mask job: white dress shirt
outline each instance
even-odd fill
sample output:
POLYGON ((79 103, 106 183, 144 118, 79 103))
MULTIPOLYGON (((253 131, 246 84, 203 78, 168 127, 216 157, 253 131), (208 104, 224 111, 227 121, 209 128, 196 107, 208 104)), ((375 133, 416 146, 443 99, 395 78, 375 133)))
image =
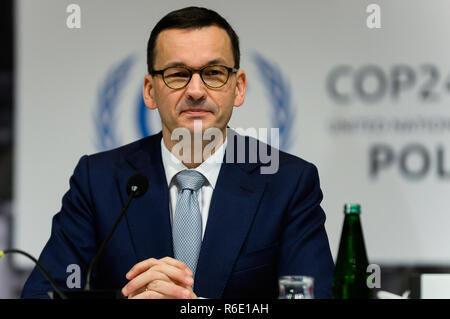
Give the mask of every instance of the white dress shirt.
MULTIPOLYGON (((199 190, 198 195, 199 204, 202 217, 202 240, 203 238, 207 222, 210 204, 212 196, 223 160, 227 142, 226 137, 224 142, 213 154, 197 167, 193 169, 204 175, 207 181, 199 190)), ((180 171, 188 169, 177 157, 168 150, 162 137, 161 142, 161 148, 162 160, 165 172, 169 190, 169 206, 171 225, 173 228, 173 215, 175 211, 177 199, 180 190, 177 184, 173 181, 173 177, 180 171)))

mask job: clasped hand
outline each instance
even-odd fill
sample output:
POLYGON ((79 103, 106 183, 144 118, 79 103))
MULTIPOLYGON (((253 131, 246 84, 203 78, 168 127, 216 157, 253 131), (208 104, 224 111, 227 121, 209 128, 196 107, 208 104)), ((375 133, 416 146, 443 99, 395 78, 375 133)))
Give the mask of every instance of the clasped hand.
POLYGON ((193 273, 183 262, 169 257, 160 259, 151 258, 138 263, 126 274, 126 278, 130 281, 122 288, 122 294, 130 299, 188 299, 197 298, 192 289, 193 281, 193 273))

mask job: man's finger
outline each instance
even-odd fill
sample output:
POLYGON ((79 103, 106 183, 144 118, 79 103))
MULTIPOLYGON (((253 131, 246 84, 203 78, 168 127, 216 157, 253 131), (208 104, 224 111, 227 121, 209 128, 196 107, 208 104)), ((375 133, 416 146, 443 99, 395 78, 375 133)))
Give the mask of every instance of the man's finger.
POLYGON ((144 288, 142 288, 131 293, 129 293, 127 297, 129 298, 127 299, 131 299, 137 295, 138 295, 146 291, 147 290, 144 286, 144 288))
POLYGON ((173 299, 174 298, 186 299, 190 297, 191 296, 191 292, 190 290, 177 285, 171 282, 164 281, 160 280, 156 280, 154 281, 153 281, 147 286, 149 290, 157 292, 163 295, 173 299))
MULTIPOLYGON (((128 295, 128 299, 172 299, 175 297, 171 296, 168 296, 161 293, 153 290, 150 290, 146 287, 144 287, 128 295)), ((191 287, 183 287, 189 290, 190 294, 189 298, 192 299, 197 299, 197 295, 193 292, 191 287)), ((179 285, 179 284, 175 282, 175 285, 179 285)))
POLYGON ((151 271, 157 271, 163 273, 167 276, 173 281, 176 281, 184 285, 190 286, 193 285, 194 281, 191 274, 185 271, 168 264, 159 264, 150 268, 151 271))
POLYGON ((149 258, 134 265, 126 275, 126 278, 130 280, 137 275, 147 270, 151 267, 161 262, 157 259, 153 258, 149 258))
POLYGON ((193 275, 192 269, 191 271, 186 264, 180 261, 170 257, 165 257, 161 259, 150 258, 141 262, 138 263, 134 266, 131 269, 126 275, 126 278, 130 280, 139 274, 147 270, 156 264, 165 263, 178 268, 186 271, 188 274, 193 275))
POLYGON ((169 257, 165 257, 159 260, 168 264, 183 270, 187 269, 191 274, 193 273, 191 269, 189 269, 189 268, 186 264, 179 260, 169 257))
POLYGON ((133 279, 125 285, 122 289, 122 295, 127 296, 131 294, 136 294, 137 291, 145 286, 152 281, 157 279, 161 280, 170 281, 169 277, 163 273, 155 271, 149 271, 142 273, 133 279))
POLYGON ((132 297, 129 297, 129 299, 168 299, 167 297, 157 292, 149 290, 148 290, 146 291, 145 291, 132 297))
MULTIPOLYGON (((154 265, 145 271, 157 271, 163 273, 167 276, 172 280, 180 282, 183 285, 192 286, 193 282, 192 274, 190 270, 188 271, 182 270, 174 266, 168 264, 161 261, 161 262, 154 265)), ((142 272, 131 279, 131 281, 135 280, 138 276, 142 276, 146 272, 142 272)))
POLYGON ((156 265, 152 267, 147 271, 140 274, 134 278, 122 289, 122 293, 126 296, 132 293, 150 283, 155 280, 174 281, 181 284, 181 286, 185 286, 187 287, 192 286, 194 282, 193 278, 189 274, 182 270, 173 266, 166 264, 162 263, 156 265))

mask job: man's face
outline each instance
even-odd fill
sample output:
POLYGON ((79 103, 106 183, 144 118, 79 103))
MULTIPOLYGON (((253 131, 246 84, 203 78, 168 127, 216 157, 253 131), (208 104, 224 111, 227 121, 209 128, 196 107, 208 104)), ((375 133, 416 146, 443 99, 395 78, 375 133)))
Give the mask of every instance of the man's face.
MULTIPOLYGON (((194 127, 194 120, 202 120, 202 130, 212 127, 218 128, 224 133, 232 113, 233 106, 240 106, 244 101, 246 82, 245 73, 240 69, 237 73, 231 73, 227 82, 223 87, 213 89, 206 86, 201 79, 199 73, 194 73, 188 85, 181 89, 172 89, 166 86, 161 75, 146 76, 143 93, 146 105, 152 109, 158 108, 162 123, 163 134, 170 136, 174 129, 182 127, 187 128, 193 133, 194 127)), ((214 64, 224 65, 228 67, 235 67, 230 38, 224 29, 214 26, 197 29, 170 29, 162 31, 158 36, 155 49, 156 54, 153 68, 158 71, 174 64, 182 65, 192 69, 199 69, 207 65, 214 64)))

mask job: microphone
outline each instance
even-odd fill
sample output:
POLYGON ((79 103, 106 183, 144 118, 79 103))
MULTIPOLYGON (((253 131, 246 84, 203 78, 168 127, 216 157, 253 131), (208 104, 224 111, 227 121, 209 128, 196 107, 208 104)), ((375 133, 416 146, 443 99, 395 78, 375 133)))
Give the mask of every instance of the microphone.
POLYGON ((84 290, 89 291, 91 290, 91 286, 90 281, 93 269, 103 251, 105 247, 109 241, 122 218, 125 214, 133 198, 137 198, 143 195, 147 192, 149 185, 148 179, 145 175, 141 174, 136 174, 129 179, 126 188, 127 193, 129 196, 127 202, 122 211, 119 217, 118 217, 109 233, 104 240, 95 256, 92 260, 89 267, 87 275, 86 284, 84 290))
POLYGON ((149 185, 149 184, 148 180, 146 176, 142 174, 136 174, 129 179, 127 185, 127 194, 130 196, 133 192, 133 197, 136 198, 140 197, 145 194, 148 189, 149 185))
POLYGON ((12 249, 0 250, 0 259, 10 253, 18 253, 27 257, 33 261, 53 287, 56 294, 54 297, 58 296, 62 299, 68 299, 68 296, 75 299, 88 298, 99 299, 110 298, 114 298, 118 296, 118 292, 105 290, 97 291, 92 291, 91 289, 90 280, 92 273, 94 267, 105 247, 109 241, 122 218, 125 214, 133 198, 137 198, 143 195, 147 192, 149 185, 147 177, 141 174, 136 174, 129 179, 126 188, 127 193, 129 196, 127 202, 120 215, 115 222, 112 228, 102 243, 98 251, 91 262, 88 270, 86 283, 84 291, 70 291, 70 290, 63 292, 58 286, 55 281, 50 275, 43 265, 31 255, 23 251, 16 249, 12 249))

